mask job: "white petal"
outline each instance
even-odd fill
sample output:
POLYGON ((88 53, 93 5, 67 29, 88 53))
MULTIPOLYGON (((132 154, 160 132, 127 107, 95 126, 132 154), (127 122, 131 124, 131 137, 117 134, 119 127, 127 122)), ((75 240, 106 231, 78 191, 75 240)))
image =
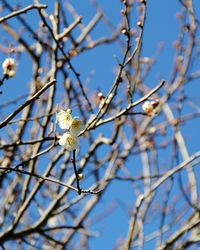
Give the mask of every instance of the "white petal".
POLYGON ((78 135, 84 128, 84 126, 83 121, 78 118, 79 117, 74 117, 74 118, 71 123, 70 132, 70 133, 74 135, 78 135))
POLYGON ((67 133, 64 133, 61 137, 59 141, 59 143, 61 146, 65 146, 67 150, 71 151, 70 150, 78 149, 79 147, 79 141, 78 137, 73 135, 73 134, 68 133, 70 132, 65 132, 67 133))
POLYGON ((11 77, 13 77, 15 74, 16 67, 16 63, 14 58, 6 58, 2 64, 2 67, 4 71, 4 74, 7 74, 11 77), (11 75, 8 74, 10 73, 11 71, 11 75))
POLYGON ((66 144, 66 140, 67 134, 65 134, 67 133, 63 134, 59 140, 59 145, 64 146, 66 144))
POLYGON ((65 110, 61 110, 57 115, 57 117, 58 123, 61 129, 69 129, 69 128, 71 124, 72 119, 71 112, 70 110, 64 111, 65 110))
POLYGON ((142 106, 143 110, 147 112, 149 112, 153 110, 153 106, 150 101, 145 101, 145 102, 142 106))
POLYGON ((15 70, 10 70, 8 73, 9 77, 14 77, 16 74, 15 70))

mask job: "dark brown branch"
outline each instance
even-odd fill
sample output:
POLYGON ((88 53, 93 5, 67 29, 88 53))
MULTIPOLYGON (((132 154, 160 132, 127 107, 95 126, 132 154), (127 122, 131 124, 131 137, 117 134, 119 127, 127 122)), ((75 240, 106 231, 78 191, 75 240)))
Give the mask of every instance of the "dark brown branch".
POLYGON ((76 150, 73 150, 73 156, 72 160, 75 174, 76 178, 77 187, 78 191, 79 196, 82 192, 81 187, 80 189, 79 177, 76 165, 76 150))

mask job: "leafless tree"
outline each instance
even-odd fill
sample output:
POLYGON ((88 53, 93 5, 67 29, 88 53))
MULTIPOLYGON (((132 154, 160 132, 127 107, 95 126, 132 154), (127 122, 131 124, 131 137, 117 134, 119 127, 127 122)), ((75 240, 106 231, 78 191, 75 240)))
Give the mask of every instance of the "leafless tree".
MULTIPOLYGON (((175 19, 179 24, 179 32, 173 44, 174 59, 170 62, 171 71, 167 77, 158 72, 157 82, 150 82, 150 75, 154 74, 163 51, 160 45, 154 56, 150 57, 143 52, 143 48, 150 38, 145 36, 148 31, 148 16, 152 2, 147 0, 132 0, 116 1, 120 8, 115 14, 119 21, 116 25, 112 20, 112 16, 104 10, 107 4, 110 8, 117 3, 111 0, 104 4, 97 0, 80 1, 80 5, 93 10, 95 14, 80 14, 75 2, 66 0, 49 1, 48 5, 36 1, 15 1, 1 0, 1 39, 0 44, 1 60, 14 58, 17 63, 17 68, 11 68, 8 59, 4 64, 1 74, 0 91, 0 243, 1 249, 91 249, 91 242, 97 240, 104 241, 104 232, 101 228, 107 217, 121 207, 125 216, 124 223, 126 227, 112 245, 112 249, 186 249, 191 246, 198 247, 200 243, 200 218, 198 172, 200 153, 197 146, 191 147, 192 143, 197 144, 198 131, 194 131, 199 120, 200 111, 198 95, 195 91, 200 76, 199 57, 200 48, 198 15, 200 6, 194 6, 193 0, 184 0, 174 1, 180 7, 175 19), (84 127, 77 136, 80 146, 78 150, 59 145, 64 132, 59 126, 58 114, 62 110, 71 110, 73 117, 77 115, 84 122, 84 127), (101 83, 104 88, 93 82, 93 67, 91 59, 107 66, 106 60, 113 60, 114 69, 110 68, 110 74, 115 76, 112 80, 101 83), (24 82, 23 69, 28 64, 32 66, 28 81, 24 82), (85 68, 78 65, 83 55, 92 72, 84 72, 85 68), (28 89, 20 96, 16 96, 12 88, 13 84, 19 88, 28 89), (98 59, 98 48, 105 48, 104 59, 98 59), (117 48, 115 58, 113 52, 106 54, 109 48, 117 48), (114 190, 119 194, 118 200, 113 194, 114 190)), ((105 227, 120 227, 122 219, 115 217, 105 227)), ((97 73, 104 75, 104 71, 97 73)))

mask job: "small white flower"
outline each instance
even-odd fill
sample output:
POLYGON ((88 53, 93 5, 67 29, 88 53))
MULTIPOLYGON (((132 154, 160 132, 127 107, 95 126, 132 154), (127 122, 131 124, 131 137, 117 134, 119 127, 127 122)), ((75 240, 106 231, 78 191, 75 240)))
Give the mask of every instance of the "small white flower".
POLYGON ((142 104, 142 109, 148 114, 152 112, 154 108, 150 101, 145 101, 143 105, 142 104))
POLYGON ((84 128, 84 126, 83 121, 78 118, 79 117, 74 117, 71 123, 70 129, 70 133, 77 136, 84 128))
POLYGON ((6 58, 2 64, 3 71, 4 75, 7 75, 9 77, 14 77, 16 73, 16 62, 14 58, 6 58))
POLYGON ((63 134, 59 140, 59 143, 61 146, 65 146, 67 150, 71 151, 72 150, 77 150, 79 147, 79 141, 78 137, 68 132, 67 132, 63 134))
POLYGON ((71 125, 72 119, 71 113, 72 113, 71 109, 67 109, 67 111, 61 110, 57 113, 57 120, 59 125, 61 129, 69 129, 71 125))
POLYGON ((156 114, 157 112, 157 108, 159 104, 159 100, 157 98, 156 100, 148 101, 148 100, 144 102, 144 104, 142 106, 143 110, 149 115, 156 114))

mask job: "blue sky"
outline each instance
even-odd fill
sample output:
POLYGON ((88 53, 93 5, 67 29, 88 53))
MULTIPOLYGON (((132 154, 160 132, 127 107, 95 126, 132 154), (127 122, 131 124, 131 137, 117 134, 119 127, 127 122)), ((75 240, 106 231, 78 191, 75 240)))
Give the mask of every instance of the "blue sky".
MULTIPOLYGON (((175 16, 180 10, 180 5, 178 1, 171 0, 167 1, 159 0, 149 0, 148 5, 143 42, 142 57, 154 57, 156 54, 160 45, 164 45, 161 53, 158 57, 157 61, 145 83, 150 88, 154 87, 163 78, 169 81, 174 64, 175 57, 174 40, 176 40, 180 30, 180 23, 175 16)), ((98 222, 91 227, 94 232, 100 231, 101 236, 92 238, 90 244, 90 248, 95 250, 112 249, 116 248, 117 240, 126 237, 127 233, 129 217, 128 210, 130 213, 134 209, 133 205, 136 197, 135 187, 126 182, 114 181, 108 188, 100 203, 92 212, 90 218, 95 220, 97 218, 98 222), (106 206, 109 212, 102 218, 98 217, 106 206)), ((72 63, 81 74, 81 80, 85 83, 90 75, 91 77, 87 87, 93 90, 101 89, 105 94, 110 88, 114 80, 117 63, 116 56, 120 60, 123 54, 117 43, 110 45, 102 45, 93 50, 82 53, 81 55, 72 59, 72 63)), ((2 88, 3 93, 0 104, 11 100, 14 98, 28 93, 30 81, 32 77, 32 66, 30 58, 25 52, 19 59, 16 78, 7 81, 2 88)), ((116 28, 122 17, 120 11, 123 6, 121 1, 105 0, 98 1, 116 28)), ((187 144, 189 147, 189 152, 192 153, 199 150, 199 139, 194 132, 199 130, 199 121, 193 120, 181 128, 188 139, 187 144)), ((82 1, 74 0, 73 5, 77 11, 83 18, 83 23, 86 25, 96 13, 95 9, 85 0, 82 1)), ((109 31, 103 22, 101 21, 90 35, 96 39, 109 34, 109 31)), ((188 95, 194 97, 199 95, 199 90, 198 81, 193 81, 186 88, 188 95)), ((133 173, 139 174, 142 163, 139 157, 135 157, 134 161, 127 163, 133 173)), ((28 14, 29 21, 31 21, 33 27, 38 27, 38 19, 35 18, 35 12, 33 11, 28 14)), ((155 218, 146 228, 147 233, 153 232, 159 223, 155 218)), ((14 105, 12 105, 0 110, 0 119, 13 110, 14 105)), ((45 0, 40 2, 50 5, 47 10, 50 14, 53 7, 53 2, 45 0)), ((136 11, 132 17, 132 26, 136 26, 138 13, 137 15, 136 11)), ((146 247, 147 250, 154 249, 155 245, 150 242, 146 247)), ((12 38, 5 33, 1 28, 0 33, 1 37, 7 36, 9 40, 12 38)), ((0 62, 1 64, 7 55, 1 52, 0 62)), ((57 102, 62 96, 62 88, 57 96, 57 102)), ((10 23, 17 28, 17 23, 14 19, 10 23)), ((102 132, 108 133, 107 129, 103 127, 102 132)), ((33 1, 25 1, 27 6, 33 1)), ((79 33, 78 29, 73 34, 79 33)), ((1 41, 7 44, 7 40, 1 41)), ((185 112, 190 111, 187 107, 185 112)), ((176 192, 176 183, 175 186, 174 192, 176 192)), ((200 62, 196 68, 200 67, 200 62)), ((199 104, 198 97, 196 103, 199 104)), ((89 180, 85 185, 93 180, 89 180)), ((197 0, 193 2, 197 4, 197 0)))

